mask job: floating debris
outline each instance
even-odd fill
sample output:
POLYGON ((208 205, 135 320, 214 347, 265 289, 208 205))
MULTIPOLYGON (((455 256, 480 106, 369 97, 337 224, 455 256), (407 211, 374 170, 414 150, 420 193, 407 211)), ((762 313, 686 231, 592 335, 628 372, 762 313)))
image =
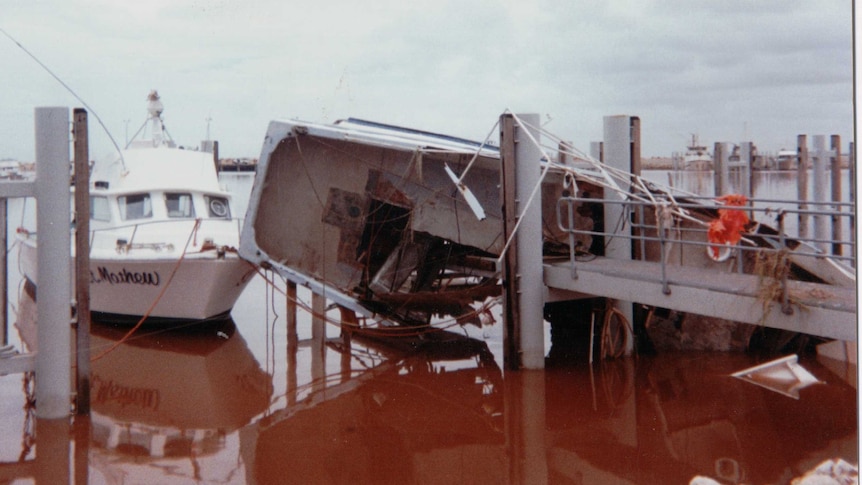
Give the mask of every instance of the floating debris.
POLYGON ((798 356, 793 354, 731 374, 731 376, 736 377, 795 399, 799 399, 799 390, 809 385, 821 382, 798 363, 798 356))

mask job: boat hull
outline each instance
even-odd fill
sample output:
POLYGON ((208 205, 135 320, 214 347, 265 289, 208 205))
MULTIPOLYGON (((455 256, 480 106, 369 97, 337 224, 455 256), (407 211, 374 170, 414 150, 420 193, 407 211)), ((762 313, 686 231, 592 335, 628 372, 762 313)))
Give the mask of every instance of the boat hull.
MULTIPOLYGON (((219 257, 215 251, 187 255, 180 262, 178 256, 158 258, 108 258, 90 257, 90 308, 93 315, 104 320, 134 323, 146 315, 148 323, 167 323, 194 320, 206 320, 223 317, 229 314, 236 301, 255 273, 253 266, 232 253, 219 257)), ((35 244, 25 242, 20 245, 19 259, 22 274, 38 288, 37 273, 37 250, 35 244)))

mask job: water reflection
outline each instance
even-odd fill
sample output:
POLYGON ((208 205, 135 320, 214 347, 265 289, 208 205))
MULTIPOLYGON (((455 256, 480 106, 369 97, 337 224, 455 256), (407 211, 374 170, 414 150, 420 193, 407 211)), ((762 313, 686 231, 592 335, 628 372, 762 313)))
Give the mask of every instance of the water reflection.
MULTIPOLYGON (((284 308, 284 301, 273 301, 256 279, 232 320, 181 331, 145 330, 92 364, 92 420, 75 419, 76 429, 39 422, 36 448, 25 447, 20 459, 0 466, 0 481, 29 480, 39 469, 38 483, 58 483, 56 476, 70 475, 75 483, 226 483, 245 484, 294 483, 686 483, 696 475, 710 476, 724 483, 786 483, 825 460, 839 458, 857 464, 857 391, 811 357, 801 356, 800 363, 824 383, 800 390, 798 401, 729 376, 760 362, 757 357, 739 353, 668 353, 587 364, 587 357, 564 368, 502 374, 497 357, 502 354, 501 326, 428 334, 414 339, 374 340, 357 335, 343 340, 333 326, 326 341, 311 341, 307 315, 300 315, 300 342, 288 342, 284 320, 269 316, 269 310, 284 308)), ((93 356, 116 343, 127 329, 95 324, 92 333, 93 356)), ((33 333, 35 307, 26 291, 18 304, 18 330, 23 339, 33 333)), ((21 450, 22 426, 6 425, 2 440, 21 450)), ((24 443, 32 444, 32 428, 24 427, 24 443)), ((20 393, 21 379, 5 385, 20 393)))
MULTIPOLYGON (((261 370, 232 320, 223 320, 189 331, 175 332, 144 330, 92 363, 91 392, 93 439, 96 444, 119 453, 151 457, 203 455, 222 448, 224 435, 244 425, 267 408, 271 391, 271 379, 261 370)), ((111 347, 125 335, 127 329, 93 324, 90 344, 95 352, 111 347)))
MULTIPOLYGON (((272 378, 262 370, 231 318, 182 329, 142 328, 125 340, 128 329, 94 321, 91 326, 91 414, 84 424, 84 435, 75 430, 79 439, 88 438, 86 443, 80 442, 76 449, 89 449, 89 458, 85 460, 94 475, 111 482, 118 477, 150 476, 152 469, 160 469, 166 477, 217 480, 237 472, 218 465, 207 470, 205 459, 214 457, 222 463, 233 451, 236 469, 238 448, 230 446, 228 437, 269 407, 272 390, 272 378)), ((35 336, 35 304, 32 286, 25 286, 20 297, 16 325, 29 349, 37 350, 35 336)), ((38 430, 47 429, 40 420, 36 426, 38 430)), ((69 439, 68 429, 61 437, 69 439)), ((39 431, 38 439, 47 436, 39 431)))
MULTIPOLYGON (((349 359, 339 359, 344 371, 363 370, 351 380, 337 380, 299 400, 252 425, 240 434, 248 472, 248 483, 390 483, 463 482, 465 477, 483 477, 481 481, 505 483, 506 471, 502 374, 485 343, 452 333, 429 334, 417 351, 353 335, 349 345, 329 346, 349 359)), ((414 347, 403 340, 395 343, 414 347)), ((289 388, 288 394, 303 391, 289 388)))

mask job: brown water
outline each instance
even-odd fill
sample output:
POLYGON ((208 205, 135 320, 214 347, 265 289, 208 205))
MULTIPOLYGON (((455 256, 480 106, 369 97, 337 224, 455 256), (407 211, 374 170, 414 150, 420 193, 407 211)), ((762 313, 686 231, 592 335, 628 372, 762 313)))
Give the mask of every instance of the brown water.
MULTIPOLYGON (((67 432, 51 433, 50 422, 45 428, 54 458, 38 456, 44 439, 36 435, 22 375, 0 377, 4 426, 0 446, 0 477, 30 483, 36 470, 55 467, 88 483, 627 483, 646 484, 685 483, 698 474, 731 483, 785 483, 824 460, 838 458, 857 463, 857 391, 812 358, 801 358, 802 365, 823 382, 802 389, 797 400, 728 375, 758 362, 745 354, 672 354, 645 356, 529 372, 502 373, 500 363, 500 326, 431 334, 420 340, 373 341, 356 336, 345 343, 332 328, 326 347, 314 347, 300 318, 300 345, 288 350, 283 301, 258 278, 239 304, 232 320, 171 331, 144 331, 93 364, 90 438, 76 440, 67 432)), ((94 355, 119 339, 125 330, 96 324, 91 335, 94 355)), ((18 304, 21 328, 26 330, 33 303, 25 298, 18 304)))
MULTIPOLYGON (((284 297, 256 277, 235 307, 232 320, 171 331, 143 331, 92 364, 92 413, 90 419, 76 419, 74 434, 66 423, 34 422, 30 381, 19 375, 0 377, 0 483, 56 483, 68 475, 74 483, 106 484, 437 483, 683 484, 700 474, 726 483, 786 483, 825 460, 839 458, 858 464, 857 390, 811 356, 800 356, 800 363, 822 382, 800 390, 798 399, 728 376, 766 359, 742 354, 698 353, 641 356, 589 364, 586 357, 563 368, 524 372, 502 372, 502 326, 455 328, 418 339, 370 340, 357 335, 345 342, 331 325, 325 347, 311 342, 309 316, 300 314, 298 346, 287 345, 284 297)), ((13 342, 33 331, 33 304, 24 291, 11 317, 16 323, 13 342)), ((120 339, 125 330, 94 323, 91 343, 94 356, 120 339)))

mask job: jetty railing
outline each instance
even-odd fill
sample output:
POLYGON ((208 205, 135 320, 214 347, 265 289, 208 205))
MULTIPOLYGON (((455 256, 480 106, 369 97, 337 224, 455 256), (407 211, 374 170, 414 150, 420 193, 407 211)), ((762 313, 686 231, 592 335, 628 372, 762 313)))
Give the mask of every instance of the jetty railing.
MULTIPOLYGON (((632 259, 660 263, 662 291, 670 295, 670 283, 667 273, 673 254, 681 260, 675 265, 696 264, 708 271, 731 272, 742 274, 761 274, 764 270, 758 261, 773 261, 772 273, 780 279, 782 308, 788 309, 787 282, 790 271, 776 267, 778 261, 789 265, 790 259, 807 267, 801 260, 810 259, 818 262, 829 261, 829 269, 855 277, 856 236, 848 232, 849 237, 838 240, 821 235, 816 237, 800 237, 797 230, 788 230, 788 214, 828 218, 834 223, 852 225, 855 217, 853 203, 809 203, 810 209, 795 209, 795 202, 764 199, 751 199, 749 206, 728 206, 716 204, 713 197, 656 198, 656 202, 630 200, 589 198, 566 196, 557 201, 557 227, 567 235, 572 279, 578 279, 578 263, 596 255, 590 254, 586 248, 578 248, 578 236, 631 239, 633 244, 632 259), (755 225, 742 234, 738 244, 718 244, 708 240, 709 224, 718 218, 717 209, 739 210, 746 213, 755 225), (605 230, 595 230, 575 227, 575 214, 578 208, 587 204, 618 204, 623 206, 623 215, 620 221, 605 221, 605 230), (710 258, 707 253, 712 248, 722 256, 710 258), (673 213, 688 213, 690 218, 680 218, 673 213), (842 247, 850 248, 849 256, 843 255, 842 247), (631 230, 620 230, 623 223, 631 230), (661 211, 670 206, 674 211, 661 211), (606 229, 616 225, 614 230, 606 229)), ((705 289, 718 289, 717 285, 711 284, 709 278, 704 278, 701 286, 705 289)))

